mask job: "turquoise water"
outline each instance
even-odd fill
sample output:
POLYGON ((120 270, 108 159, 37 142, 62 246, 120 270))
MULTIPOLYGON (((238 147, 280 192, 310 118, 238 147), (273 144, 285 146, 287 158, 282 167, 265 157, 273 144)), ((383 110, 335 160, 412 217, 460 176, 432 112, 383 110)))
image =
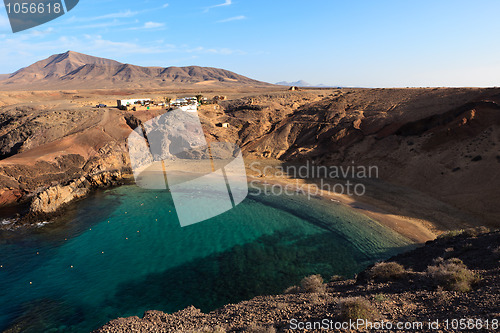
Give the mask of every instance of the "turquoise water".
POLYGON ((258 295, 280 293, 287 287, 297 283, 306 275, 320 273, 326 278, 334 274, 351 276, 373 262, 402 251, 409 245, 409 241, 371 220, 333 202, 299 196, 250 196, 236 208, 208 221, 181 228, 169 192, 144 190, 132 185, 128 185, 98 193, 78 203, 58 223, 24 234, 2 233, 0 240, 0 331, 16 325, 24 332, 88 332, 114 318, 135 315, 142 316, 145 310, 153 309, 171 312, 193 305, 206 311, 258 295))

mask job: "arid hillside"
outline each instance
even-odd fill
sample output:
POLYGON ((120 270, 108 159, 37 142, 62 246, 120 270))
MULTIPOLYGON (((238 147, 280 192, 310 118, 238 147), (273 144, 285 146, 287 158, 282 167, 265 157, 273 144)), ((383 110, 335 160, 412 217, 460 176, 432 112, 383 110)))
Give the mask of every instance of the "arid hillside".
POLYGON ((182 67, 144 67, 121 63, 113 60, 91 56, 71 51, 54 55, 21 69, 5 77, 5 75, 0 76, 0 90, 33 90, 66 89, 141 88, 146 88, 198 85, 204 87, 231 87, 246 86, 271 87, 271 84, 251 79, 223 69, 196 66, 182 67))
MULTIPOLYGON (((498 226, 500 222, 500 120, 500 89, 435 88, 423 89, 329 89, 289 91, 284 88, 262 89, 205 90, 201 93, 209 98, 218 94, 228 95, 227 101, 200 107, 199 114, 209 140, 236 142, 241 146, 247 159, 276 160, 286 163, 314 162, 318 165, 357 165, 378 166, 380 178, 367 182, 367 195, 356 199, 382 209, 389 214, 412 217, 437 226, 439 231, 483 224, 498 226), (221 123, 229 123, 229 128, 221 127, 221 123)), ((135 112, 118 110, 112 106, 115 99, 133 94, 124 90, 91 91, 5 92, 0 100, 0 204, 5 205, 34 200, 51 187, 68 186, 67 192, 82 185, 74 180, 105 171, 130 170, 125 139, 138 124, 166 111, 161 109, 135 112), (95 109, 95 103, 108 103, 108 108, 95 109)), ((159 90, 140 95, 176 97, 196 93, 159 90)))
MULTIPOLYGON (((226 120, 239 130, 232 137, 239 142, 248 156, 256 158, 273 158, 285 161, 313 161, 318 165, 346 165, 353 164, 379 167, 380 179, 384 182, 416 190, 450 205, 457 209, 471 214, 472 219, 462 216, 463 221, 479 219, 495 225, 500 223, 500 211, 497 204, 500 200, 500 89, 435 89, 348 89, 320 92, 305 92, 277 94, 229 101, 224 104, 226 120)), ((438 219, 434 212, 424 209, 415 201, 415 210, 411 208, 412 196, 401 196, 397 187, 385 188, 382 182, 373 182, 369 188, 386 194, 383 201, 390 201, 393 206, 408 206, 406 213, 419 216, 425 219, 438 219)), ((378 205, 386 206, 374 194, 370 201, 378 205)))

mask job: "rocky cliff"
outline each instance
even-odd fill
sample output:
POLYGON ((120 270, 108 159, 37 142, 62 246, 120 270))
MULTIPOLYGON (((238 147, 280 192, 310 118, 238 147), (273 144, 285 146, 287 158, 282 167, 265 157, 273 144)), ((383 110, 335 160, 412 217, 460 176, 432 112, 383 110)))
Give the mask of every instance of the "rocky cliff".
MULTIPOLYGON (((368 186, 368 194, 362 199, 393 214, 415 217, 433 223, 443 223, 443 230, 452 229, 458 225, 474 225, 479 221, 496 227, 500 219, 500 123, 500 89, 433 88, 429 89, 331 89, 298 91, 272 90, 256 93, 237 93, 229 100, 199 108, 199 114, 208 141, 238 142, 246 158, 271 159, 296 163, 310 161, 320 165, 361 165, 378 167, 380 178, 368 186), (228 128, 221 127, 220 123, 230 123, 228 128)), ((9 94, 10 102, 4 98, 0 120, 0 205, 38 198, 38 202, 49 202, 36 196, 47 190, 61 198, 75 189, 69 196, 79 197, 85 192, 77 182, 79 178, 105 171, 126 170, 130 165, 125 139, 137 125, 161 114, 164 110, 125 112, 113 108, 95 109, 80 101, 85 97, 77 93, 47 93, 37 93, 34 98, 43 102, 23 104, 17 94, 9 94), (47 189, 63 185, 64 190, 47 189)), ((24 93, 21 99, 31 98, 24 93)), ((68 202, 65 198, 56 202, 68 202)), ((58 205, 53 202, 51 210, 58 205)))
POLYGON ((66 185, 57 184, 59 185, 52 186, 37 194, 30 204, 30 214, 35 215, 46 215, 55 213, 65 205, 75 200, 85 197, 91 189, 99 188, 107 186, 116 185, 123 179, 122 171, 118 170, 116 171, 104 171, 97 173, 83 176, 75 180, 72 180, 66 185))
POLYGON ((82 107, 70 107, 58 105, 48 105, 40 109, 7 108, 3 115, 8 124, 0 128, 0 141, 4 140, 9 143, 2 146, 6 152, 0 160, 0 206, 12 205, 18 203, 28 203, 28 211, 24 212, 28 217, 45 216, 55 213, 65 205, 88 194, 91 189, 111 185, 130 174, 129 161, 125 139, 132 129, 128 126, 126 118, 128 114, 123 114, 118 111, 105 111, 82 107))
MULTIPOLYGON (((479 221, 498 228, 500 219, 500 145, 500 89, 433 88, 429 89, 348 89, 319 91, 314 94, 308 91, 257 96, 224 102, 225 113, 223 121, 231 124, 233 129, 232 136, 242 147, 247 157, 260 158, 276 158, 282 161, 302 163, 309 161, 319 165, 352 165, 377 166, 380 178, 367 186, 369 193, 362 200, 370 198, 370 203, 380 207, 398 207, 402 209, 391 209, 390 213, 408 216, 443 224, 446 230, 458 224, 473 225, 479 221), (437 211, 447 214, 453 210, 464 212, 464 216, 448 218, 437 211), (442 202, 441 208, 430 207, 424 203, 430 199, 442 202)), ((215 130, 218 138, 224 136, 215 130)))

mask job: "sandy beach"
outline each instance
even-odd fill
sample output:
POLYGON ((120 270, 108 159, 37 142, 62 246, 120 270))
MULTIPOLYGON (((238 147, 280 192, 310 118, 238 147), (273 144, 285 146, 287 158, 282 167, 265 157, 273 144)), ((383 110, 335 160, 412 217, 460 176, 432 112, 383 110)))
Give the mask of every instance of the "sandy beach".
MULTIPOLYGON (((278 175, 272 172, 256 172, 255 163, 259 165, 258 169, 275 170, 280 167, 282 162, 275 160, 258 159, 260 160, 246 159, 246 167, 248 183, 269 184, 269 188, 275 186, 283 191, 287 190, 294 195, 300 193, 307 196, 316 197, 344 205, 374 220, 416 243, 423 243, 436 238, 439 234, 452 229, 451 224, 464 228, 470 227, 465 223, 460 221, 460 218, 444 210, 442 202, 428 198, 424 194, 381 182, 376 184, 370 183, 363 184, 366 188, 366 194, 361 196, 341 194, 321 188, 320 179, 305 179, 293 178, 286 175, 278 175), (412 213, 412 209, 417 210, 419 206, 425 206, 425 211, 431 211, 433 216, 421 218, 412 213), (391 203, 391 197, 395 192, 398 198, 398 205, 391 203)), ((171 171, 185 173, 187 178, 198 176, 200 171, 206 163, 201 160, 189 160, 189 164, 185 161, 169 161, 167 168, 171 171)), ((343 183, 341 179, 323 179, 332 189, 335 184, 343 183)), ((147 170, 152 171, 163 172, 160 163, 147 170)))
MULTIPOLYGON (((438 229, 426 221, 399 215, 395 215, 367 203, 361 202, 353 197, 319 189, 318 193, 315 191, 313 196, 320 196, 324 199, 342 204, 376 221, 382 225, 389 228, 416 243, 423 243, 436 238, 439 233, 438 229)), ((263 184, 267 183, 271 185, 277 184, 281 186, 290 188, 300 192, 301 185, 310 185, 303 180, 284 178, 273 178, 269 177, 263 178, 249 176, 249 181, 256 181, 263 184)))
MULTIPOLYGON (((385 183, 381 183, 376 186, 369 183, 365 185, 367 190, 365 195, 359 196, 336 193, 322 188, 318 179, 303 179, 293 178, 286 175, 276 175, 271 172, 263 174, 251 167, 251 163, 258 162, 262 168, 269 166, 273 168, 281 165, 281 161, 269 160, 246 160, 249 183, 256 182, 263 184, 276 185, 282 188, 286 188, 292 191, 303 192, 304 195, 319 196, 326 200, 342 204, 374 220, 416 243, 424 243, 451 229, 449 223, 465 228, 470 226, 466 223, 460 220, 460 213, 454 212, 456 215, 444 211, 441 201, 419 198, 419 202, 413 202, 413 196, 420 195, 408 189, 404 194, 398 193, 400 206, 396 206, 391 203, 389 192, 402 191, 401 188, 385 183), (431 218, 421 218, 412 214, 410 206, 417 206, 424 205, 428 211, 432 211, 433 215, 431 218), (311 193, 306 193, 309 188, 311 193)), ((341 180, 330 179, 325 181, 332 186, 337 183, 341 183, 341 180)))

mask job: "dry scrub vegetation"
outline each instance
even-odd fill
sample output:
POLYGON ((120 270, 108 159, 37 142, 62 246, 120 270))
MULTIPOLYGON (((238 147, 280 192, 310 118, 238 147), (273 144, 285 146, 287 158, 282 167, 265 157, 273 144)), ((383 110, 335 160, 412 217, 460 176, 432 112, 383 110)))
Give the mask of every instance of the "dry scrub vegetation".
POLYGON ((459 258, 453 258, 446 260, 439 258, 434 261, 434 265, 429 266, 427 269, 427 274, 434 280, 436 284, 448 290, 452 291, 467 292, 471 290, 473 286, 478 283, 480 279, 475 273, 468 269, 466 265, 459 258))
POLYGON ((396 280, 402 278, 406 272, 403 266, 395 262, 381 262, 376 264, 370 269, 369 273, 369 277, 373 280, 383 282, 396 280))
POLYGON ((355 321, 358 319, 372 320, 376 319, 379 315, 377 310, 373 307, 369 301, 364 298, 360 297, 351 297, 340 300, 339 305, 339 311, 341 319, 345 321, 349 321, 350 320, 355 321))
POLYGON ((285 294, 304 293, 322 293, 326 292, 326 285, 321 275, 317 274, 318 275, 312 275, 306 277, 301 280, 300 286, 291 286, 285 290, 285 294))

